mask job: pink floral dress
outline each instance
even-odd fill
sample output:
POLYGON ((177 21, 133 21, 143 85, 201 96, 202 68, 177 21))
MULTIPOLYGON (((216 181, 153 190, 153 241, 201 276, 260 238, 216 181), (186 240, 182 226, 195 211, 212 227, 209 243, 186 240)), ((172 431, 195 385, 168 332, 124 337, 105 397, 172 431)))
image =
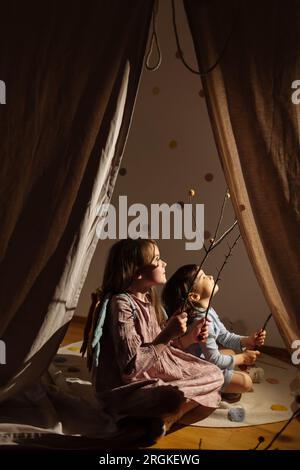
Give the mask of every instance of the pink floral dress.
POLYGON ((212 408, 217 408, 220 402, 220 390, 224 381, 222 372, 218 367, 183 351, 174 346, 175 342, 167 344, 161 349, 151 343, 157 337, 161 330, 156 318, 154 308, 150 302, 141 300, 131 294, 132 303, 127 300, 124 296, 113 296, 110 302, 110 307, 106 319, 101 343, 99 365, 94 371, 96 390, 100 395, 111 390, 115 391, 126 384, 136 384, 144 381, 147 387, 155 387, 165 385, 170 385, 178 388, 184 395, 185 399, 192 400, 201 405, 212 408), (132 304, 136 307, 133 314, 132 304))

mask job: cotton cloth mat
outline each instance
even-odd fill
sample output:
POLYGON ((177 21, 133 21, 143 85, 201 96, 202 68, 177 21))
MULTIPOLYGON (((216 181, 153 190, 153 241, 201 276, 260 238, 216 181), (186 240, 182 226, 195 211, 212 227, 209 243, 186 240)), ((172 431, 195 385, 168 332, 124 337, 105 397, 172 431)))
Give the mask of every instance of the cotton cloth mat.
MULTIPOLYGON (((197 413, 192 412, 182 418, 181 423, 195 426, 208 427, 244 427, 284 421, 289 419, 297 406, 295 402, 295 393, 300 393, 300 376, 299 371, 296 367, 265 354, 261 354, 255 366, 264 368, 264 379, 261 383, 253 385, 253 392, 249 392, 244 394, 239 402, 232 404, 222 401, 219 409, 215 410, 212 414, 203 420, 194 422, 197 413), (245 409, 245 418, 243 422, 233 422, 228 419, 228 409, 242 407, 245 409)), ((62 356, 67 358, 66 362, 60 364, 67 381, 72 384, 74 393, 76 389, 76 383, 79 384, 86 380, 86 370, 83 359, 74 357, 80 354, 81 341, 64 347, 59 350, 57 358, 62 356), (80 373, 72 372, 72 364, 80 367, 80 373)), ((86 387, 84 392, 93 399, 91 387, 86 387)), ((78 391, 82 392, 82 387, 78 387, 78 391)))
POLYGON ((300 378, 299 371, 296 367, 265 354, 261 354, 255 365, 264 369, 264 380, 258 384, 254 384, 252 392, 242 394, 241 400, 236 403, 232 404, 222 401, 221 406, 206 418, 199 421, 197 417, 197 412, 192 411, 181 419, 181 424, 204 427, 241 427, 259 425, 283 421, 288 420, 298 406, 295 402, 295 394, 300 392, 300 378), (234 422, 229 420, 228 415, 229 408, 244 408, 245 412, 245 419, 241 422, 234 422))

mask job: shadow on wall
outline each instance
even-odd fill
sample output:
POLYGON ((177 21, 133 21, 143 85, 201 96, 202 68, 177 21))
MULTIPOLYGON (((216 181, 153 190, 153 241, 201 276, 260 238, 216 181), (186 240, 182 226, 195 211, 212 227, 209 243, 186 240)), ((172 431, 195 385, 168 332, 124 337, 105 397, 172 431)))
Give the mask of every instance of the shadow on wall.
POLYGON ((233 333, 235 333, 239 335, 246 335, 248 334, 247 327, 245 322, 241 320, 233 321, 231 320, 227 317, 223 317, 221 320, 229 331, 233 333))

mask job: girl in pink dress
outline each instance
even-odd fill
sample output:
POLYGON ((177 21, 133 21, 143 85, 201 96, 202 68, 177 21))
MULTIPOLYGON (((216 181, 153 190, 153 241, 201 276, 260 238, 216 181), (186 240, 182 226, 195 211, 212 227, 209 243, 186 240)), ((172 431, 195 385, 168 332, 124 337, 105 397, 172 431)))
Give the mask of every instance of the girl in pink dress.
POLYGON ((116 420, 126 416, 159 416, 163 418, 177 411, 175 420, 194 407, 200 405, 211 410, 218 407, 220 400, 220 389, 223 384, 223 375, 218 367, 183 351, 191 344, 206 340, 208 332, 203 320, 199 320, 189 332, 187 332, 187 313, 178 311, 168 320, 155 292, 155 286, 166 283, 165 269, 167 264, 160 258, 159 250, 155 241, 146 239, 125 239, 118 242, 111 248, 105 268, 102 288, 98 292, 91 307, 86 327, 82 351, 88 353, 88 364, 93 370, 93 375, 96 392, 105 409, 116 415, 116 420))

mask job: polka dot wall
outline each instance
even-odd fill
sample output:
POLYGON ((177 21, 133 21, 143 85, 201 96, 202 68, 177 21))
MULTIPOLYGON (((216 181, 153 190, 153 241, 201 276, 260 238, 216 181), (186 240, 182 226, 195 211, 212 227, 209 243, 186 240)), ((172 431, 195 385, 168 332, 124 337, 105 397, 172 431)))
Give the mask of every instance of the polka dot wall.
MULTIPOLYGON (((117 209, 119 195, 128 195, 128 205, 135 203, 143 203, 149 208, 151 203, 189 203, 189 188, 195 189, 193 204, 204 204, 204 239, 207 244, 214 233, 227 185, 225 180, 215 144, 206 107, 205 94, 200 78, 186 70, 182 64, 177 49, 171 25, 171 11, 169 2, 160 2, 157 28, 162 54, 162 64, 156 72, 143 71, 131 126, 112 201, 117 209)), ((239 327, 237 333, 247 334, 260 327, 268 314, 268 309, 255 277, 242 242, 240 242, 223 274, 219 292, 215 298, 214 306, 225 321, 230 321, 234 328, 239 327)), ((159 240, 159 246, 163 257, 167 262, 167 275, 170 276, 179 266, 189 263, 200 263, 203 253, 185 250, 185 240, 159 240)), ((90 292, 99 285, 107 251, 114 241, 107 240, 99 242, 79 304, 76 315, 85 315, 88 309, 90 292)), ((182 40, 182 53, 186 61, 194 67, 197 67, 190 35, 182 6, 178 5, 179 30, 182 40)), ((222 263, 228 248, 226 244, 217 247, 212 258, 208 260, 205 269, 214 275, 222 263)), ((221 231, 229 227, 236 218, 229 200, 223 219, 221 231)), ((270 345, 278 346, 283 345, 273 321, 269 322, 270 345)), ((151 220, 143 229, 143 232, 150 231, 151 220)), ((241 200, 240 211, 247 210, 241 200)))

